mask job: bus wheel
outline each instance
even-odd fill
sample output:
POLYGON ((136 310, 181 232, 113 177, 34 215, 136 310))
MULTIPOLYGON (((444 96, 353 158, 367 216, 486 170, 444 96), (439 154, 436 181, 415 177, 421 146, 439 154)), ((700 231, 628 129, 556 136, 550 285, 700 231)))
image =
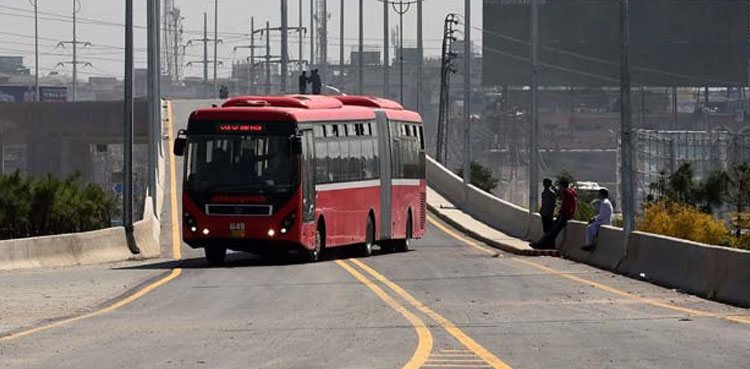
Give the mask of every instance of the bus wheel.
POLYGON ((396 246, 396 251, 401 252, 405 252, 409 251, 410 247, 410 242, 412 238, 413 233, 412 228, 412 219, 410 213, 407 218, 405 239, 397 241, 396 246))
POLYGON ((204 247, 205 257, 209 265, 214 266, 220 266, 224 264, 226 256, 227 249, 223 247, 209 247, 204 247))
POLYGON ((372 217, 368 216, 367 226, 366 227, 366 231, 365 242, 359 246, 359 253, 358 253, 360 257, 368 257, 372 255, 372 252, 374 240, 374 226, 373 222, 372 217))
POLYGON ((325 247, 325 232, 322 226, 318 225, 315 235, 315 245, 313 250, 309 250, 305 253, 307 253, 307 261, 313 263, 319 261, 321 258, 322 253, 325 247))

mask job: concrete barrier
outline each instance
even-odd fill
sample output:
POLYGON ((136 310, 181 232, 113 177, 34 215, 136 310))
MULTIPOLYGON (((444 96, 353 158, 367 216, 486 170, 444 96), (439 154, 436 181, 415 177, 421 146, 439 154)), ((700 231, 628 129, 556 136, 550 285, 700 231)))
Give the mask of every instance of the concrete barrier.
MULTIPOLYGON (((636 278, 648 280, 656 284, 704 297, 750 308, 750 252, 722 247, 703 244, 675 238, 633 231, 628 237, 622 229, 604 225, 600 230, 595 251, 591 252, 580 250, 585 242, 586 223, 572 220, 558 239, 557 246, 565 258, 636 278)), ((499 199, 471 185, 466 193, 462 179, 432 159, 427 157, 427 179, 429 186, 474 218, 513 237, 525 239, 539 239, 542 235, 541 219, 537 213, 529 216, 527 210, 499 199)))
POLYGON ((449 201, 460 206, 466 212, 476 219, 511 236, 518 238, 525 238, 529 221, 529 215, 526 209, 500 199, 472 185, 466 192, 463 183, 463 179, 441 165, 431 158, 427 156, 427 181, 429 186, 436 190, 449 201))

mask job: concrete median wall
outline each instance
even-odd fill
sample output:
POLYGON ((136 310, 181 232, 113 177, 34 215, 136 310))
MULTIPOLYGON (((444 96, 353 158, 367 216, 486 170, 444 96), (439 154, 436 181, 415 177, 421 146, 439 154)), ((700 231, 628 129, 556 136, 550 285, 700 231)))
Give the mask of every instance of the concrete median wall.
MULTIPOLYGON (((601 227, 594 252, 586 252, 581 249, 585 242, 586 223, 572 220, 558 239, 557 246, 564 257, 572 260, 679 290, 703 297, 750 308, 750 252, 698 243, 680 239, 634 231, 629 236, 620 228, 605 226, 601 227)), ((513 237, 534 240, 541 237, 541 220, 538 214, 528 215, 527 210, 504 201, 471 186, 466 199, 462 179, 429 157, 427 163, 427 179, 429 186, 474 218, 513 237)))
POLYGON ((160 256, 159 230, 159 223, 151 211, 151 199, 147 198, 144 214, 144 219, 134 224, 133 241, 128 241, 124 227, 115 227, 95 231, 0 241, 0 270, 26 269, 40 267, 58 267, 113 262, 134 259, 152 258, 160 256), (134 241, 141 253, 135 256, 128 247, 129 243, 134 241))
POLYGON ((528 211, 522 208, 498 198, 472 185, 466 192, 463 183, 463 179, 441 165, 432 158, 427 157, 426 161, 427 181, 429 186, 435 189, 448 200, 460 207, 474 218, 511 236, 519 238, 526 238, 527 228, 530 223, 528 211))

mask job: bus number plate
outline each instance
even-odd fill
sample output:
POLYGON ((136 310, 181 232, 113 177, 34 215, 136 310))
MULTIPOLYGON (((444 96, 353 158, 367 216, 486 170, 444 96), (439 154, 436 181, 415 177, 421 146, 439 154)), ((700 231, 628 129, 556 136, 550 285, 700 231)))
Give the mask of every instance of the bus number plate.
POLYGON ((246 227, 244 223, 230 223, 230 229, 232 237, 233 238, 244 238, 246 234, 245 231, 246 227))

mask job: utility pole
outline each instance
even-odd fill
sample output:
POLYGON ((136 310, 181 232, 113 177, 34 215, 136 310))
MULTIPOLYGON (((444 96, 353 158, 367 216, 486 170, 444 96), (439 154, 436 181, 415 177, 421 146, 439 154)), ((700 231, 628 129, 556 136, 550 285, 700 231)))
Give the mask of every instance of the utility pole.
POLYGON ((384 44, 383 51, 383 78, 384 82, 383 87, 383 98, 389 98, 390 90, 390 72, 389 68, 390 58, 389 51, 390 53, 389 36, 389 4, 387 0, 383 1, 384 9, 384 19, 383 40, 384 44))
POLYGON ((255 34, 259 32, 255 30, 254 21, 254 17, 251 17, 250 28, 250 45, 240 46, 235 46, 233 50, 242 49, 246 48, 250 50, 250 57, 246 60, 248 60, 248 65, 247 69, 248 73, 247 77, 248 81, 247 92, 253 94, 255 93, 255 49, 260 47, 255 45, 255 34))
POLYGON ((266 92, 265 90, 266 95, 271 95, 271 85, 272 87, 271 78, 271 58, 270 35, 270 22, 266 21, 266 53, 265 57, 266 61, 266 92))
POLYGON ((458 14, 451 13, 446 16, 444 24, 444 32, 442 45, 441 64, 441 75, 440 98, 438 117, 436 152, 436 160, 445 166, 448 165, 447 156, 447 147, 449 130, 448 123, 450 96, 450 77, 456 70, 453 60, 457 56, 453 49, 453 44, 456 40, 454 26, 458 25, 458 14))
MULTIPOLYGON (((208 32, 207 13, 204 12, 203 15, 204 23, 204 27, 203 38, 199 39, 192 39, 187 42, 185 46, 187 47, 191 46, 194 41, 201 42, 203 43, 203 61, 192 61, 187 63, 188 66, 198 63, 203 65, 203 80, 205 88, 208 89, 209 84, 208 81, 208 66, 213 62, 209 60, 208 53, 208 43, 211 42, 217 43, 223 41, 220 39, 208 39, 208 32)), ((218 61, 216 57, 216 47, 215 49, 214 64, 222 64, 222 62, 218 61)), ((214 86, 216 81, 216 66, 214 66, 214 86)), ((210 93, 207 97, 214 97, 216 93, 210 93)))
POLYGON ((73 16, 73 37, 72 41, 59 42, 56 47, 64 47, 65 44, 72 44, 72 61, 68 62, 61 62, 56 65, 63 66, 66 64, 72 64, 72 87, 71 100, 75 102, 77 99, 77 79, 78 65, 91 66, 91 63, 78 60, 77 51, 77 47, 80 43, 85 47, 91 45, 89 42, 78 41, 77 36, 77 13, 80 11, 81 7, 79 0, 72 0, 73 8, 72 14, 73 16))
POLYGON ((208 43, 207 18, 207 14, 208 13, 204 12, 204 39, 203 37, 204 54, 203 65, 204 69, 203 73, 204 77, 204 84, 208 87, 208 67, 209 63, 208 58, 208 43))
POLYGON ((326 83, 328 73, 328 33, 327 31, 328 19, 327 0, 318 0, 318 25, 320 28, 318 31, 318 53, 320 74, 323 80, 323 83, 326 83))
POLYGON ((286 94, 288 86, 288 65, 289 61, 288 54, 288 4, 287 0, 281 0, 281 67, 280 94, 286 94))
MULTIPOLYGON (((39 44, 38 21, 38 0, 34 0, 31 4, 34 8, 35 48, 35 101, 37 102, 41 101, 39 81, 39 44)), ((0 151, 0 161, 2 161, 2 151, 0 151)), ((0 170, 0 175, 2 172, 0 170)))
POLYGON ((464 124, 464 147, 463 170, 463 175, 465 191, 464 201, 468 201, 469 184, 471 183, 471 0, 465 0, 464 19, 464 84, 463 88, 464 92, 464 102, 463 106, 464 124))
POLYGON ((298 27, 299 33, 298 32, 299 39, 299 43, 298 58, 300 61, 299 66, 299 70, 301 73, 304 69, 304 63, 300 62, 303 60, 303 44, 304 40, 303 35, 304 30, 303 23, 303 0, 299 0, 299 14, 298 27))
POLYGON ((344 0, 341 0, 340 3, 340 45, 339 50, 340 54, 339 57, 339 61, 340 85, 343 86, 345 80, 344 76, 345 72, 344 70, 345 48, 344 42, 345 24, 345 11, 344 0))
POLYGON ((629 0, 619 0, 620 20, 621 59, 620 68, 620 90, 621 112, 621 148, 622 154, 620 166, 622 181, 622 207, 624 222, 624 229, 627 234, 634 230, 635 222, 634 160, 634 140, 632 127, 629 60, 629 48, 630 44, 629 29, 629 0))
MULTIPOLYGON (((123 171, 123 224, 129 239, 133 236, 133 204, 132 181, 133 169, 132 165, 133 135, 133 0, 125 0, 125 58, 124 63, 125 67, 124 76, 124 135, 123 150, 124 154, 123 171)), ((131 251, 137 252, 137 246, 131 244, 131 251)))
POLYGON ((315 6, 315 0, 310 0, 310 69, 312 69, 315 64, 315 6))
POLYGON ((149 158, 149 192, 152 202, 152 210, 157 218, 161 215, 157 213, 157 197, 156 195, 158 168, 157 156, 159 155, 158 149, 161 141, 161 113, 160 84, 161 72, 160 68, 159 37, 160 20, 159 11, 159 4, 160 0, 147 0, 147 80, 148 92, 147 90, 148 108, 149 158))
POLYGON ((214 50, 213 61, 214 59, 213 66, 213 91, 211 96, 215 96, 218 92, 217 78, 218 58, 218 41, 219 43, 218 34, 218 0, 214 0, 214 8, 215 12, 214 21, 214 50))
POLYGON ((529 192, 529 213, 532 214, 538 210, 538 161, 539 157, 538 144, 538 60, 539 40, 538 17, 538 0, 531 0, 530 5, 531 45, 531 103, 529 149, 529 164, 528 168, 529 192))
POLYGON ((363 0, 359 0, 359 27, 358 50, 358 79, 357 90, 359 95, 364 95, 364 44, 364 19, 363 0))
POLYGON ((424 54, 423 33, 423 0, 417 0, 417 41, 418 57, 419 59, 417 65, 417 86, 416 109, 417 112, 421 112, 422 105, 423 83, 424 54))

